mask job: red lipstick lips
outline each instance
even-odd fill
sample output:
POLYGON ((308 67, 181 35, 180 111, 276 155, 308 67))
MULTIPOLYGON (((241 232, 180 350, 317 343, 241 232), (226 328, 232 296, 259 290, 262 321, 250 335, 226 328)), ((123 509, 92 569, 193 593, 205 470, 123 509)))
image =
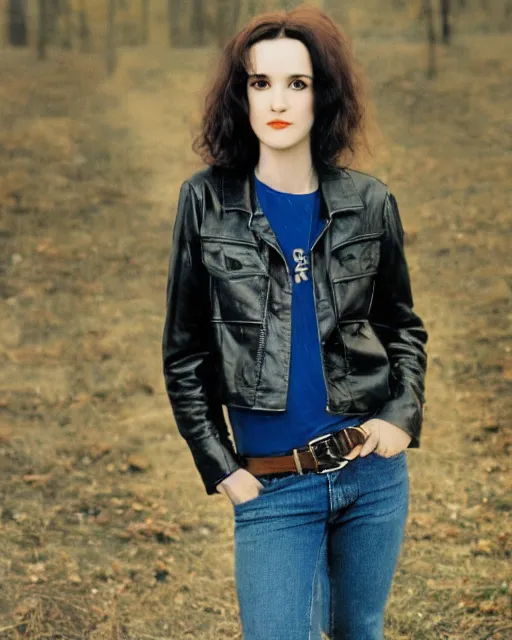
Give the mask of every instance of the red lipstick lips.
POLYGON ((279 120, 274 120, 267 123, 270 126, 275 129, 283 129, 292 124, 290 123, 285 121, 279 120))

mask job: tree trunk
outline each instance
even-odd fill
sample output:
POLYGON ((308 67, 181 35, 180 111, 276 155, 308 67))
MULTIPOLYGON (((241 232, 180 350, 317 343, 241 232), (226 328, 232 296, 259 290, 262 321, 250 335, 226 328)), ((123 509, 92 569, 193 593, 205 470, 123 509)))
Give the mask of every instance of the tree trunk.
POLYGON ((38 0, 38 38, 37 43, 38 59, 42 60, 46 59, 47 33, 47 0, 38 0))
POLYGON ((80 50, 82 52, 89 52, 91 49, 91 45, 90 30, 88 22, 88 16, 85 4, 85 0, 80 0, 79 9, 79 28, 80 50))
POLYGON ((66 49, 72 49, 72 13, 71 0, 63 0, 63 7, 62 11, 64 24, 63 27, 62 46, 66 49))
POLYGON ((217 46, 222 49, 233 34, 237 25, 240 13, 240 2, 237 0, 217 0, 216 28, 215 26, 217 46))
POLYGON ((190 23, 190 36, 192 45, 203 46, 205 43, 206 26, 205 13, 205 5, 204 0, 192 0, 192 13, 190 23))
POLYGON ((427 76, 429 78, 436 76, 436 67, 435 44, 436 41, 434 28, 433 15, 432 0, 424 0, 424 13, 426 20, 427 39, 428 51, 427 76))
POLYGON ((451 25, 450 4, 450 0, 441 0, 440 4, 442 27, 442 40, 444 44, 449 44, 451 37, 451 25))
POLYGON ((10 45, 15 46, 27 46, 28 43, 27 32, 26 5, 25 0, 9 0, 7 7, 7 40, 10 45))
POLYGON ((48 43, 55 43, 56 41, 57 27, 59 18, 61 14, 61 4, 60 0, 46 0, 46 39, 48 43))
POLYGON ((116 47, 115 37, 116 33, 115 27, 116 9, 116 0, 108 0, 107 32, 106 37, 106 68, 108 76, 114 73, 117 64, 116 47))
POLYGON ((180 17, 182 6, 182 0, 168 0, 168 22, 169 44, 173 47, 180 47, 183 43, 183 36, 180 21, 180 17))
POLYGON ((141 44, 147 44, 149 40, 149 33, 150 11, 150 0, 141 0, 141 44))

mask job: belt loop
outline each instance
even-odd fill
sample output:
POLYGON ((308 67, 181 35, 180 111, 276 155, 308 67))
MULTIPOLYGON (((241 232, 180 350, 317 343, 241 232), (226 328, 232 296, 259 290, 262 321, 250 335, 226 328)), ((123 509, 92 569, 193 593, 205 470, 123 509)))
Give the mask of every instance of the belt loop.
POLYGON ((301 464, 299 455, 297 449, 293 448, 293 455, 296 467, 297 470, 300 475, 303 475, 302 465, 301 464))

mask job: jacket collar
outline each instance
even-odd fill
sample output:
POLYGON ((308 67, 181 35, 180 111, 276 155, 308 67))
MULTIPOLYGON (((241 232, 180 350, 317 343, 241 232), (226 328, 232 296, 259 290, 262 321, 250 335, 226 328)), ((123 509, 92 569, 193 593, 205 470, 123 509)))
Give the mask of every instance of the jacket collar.
MULTIPOLYGON (((323 164, 317 170, 321 191, 325 205, 325 209, 329 219, 336 213, 348 210, 364 209, 364 204, 351 176, 346 170, 323 164)), ((222 178, 222 187, 223 207, 225 211, 234 210, 243 211, 251 215, 264 215, 258 204, 254 188, 253 172, 244 175, 225 173, 222 178)))

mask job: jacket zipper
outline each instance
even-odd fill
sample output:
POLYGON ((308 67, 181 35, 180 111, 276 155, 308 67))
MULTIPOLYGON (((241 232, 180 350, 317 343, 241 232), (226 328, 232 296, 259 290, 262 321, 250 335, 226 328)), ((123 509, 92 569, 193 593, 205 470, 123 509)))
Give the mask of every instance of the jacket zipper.
MULTIPOLYGON (((267 290, 265 298, 265 302, 264 315, 259 338, 256 365, 257 369, 259 369, 258 380, 256 384, 256 392, 259 385, 259 381, 261 376, 261 366, 263 358, 263 348, 267 331, 268 302, 270 293, 270 288, 271 284, 269 278, 267 285, 267 290)), ((279 246, 277 245, 267 243, 270 247, 275 249, 282 258, 286 269, 289 286, 291 283, 291 276, 287 262, 279 246)), ((288 389, 287 391, 287 398, 288 396, 288 389)))
POLYGON ((288 264, 286 259, 279 246, 279 245, 268 245, 272 247, 276 249, 276 250, 282 258, 285 265, 286 271, 288 276, 289 284, 291 284, 291 276, 288 264))
POLYGON ((372 286, 372 290, 371 297, 369 305, 367 315, 369 319, 370 315, 374 296, 375 288, 375 278, 374 278, 372 286))
MULTIPOLYGON (((325 372, 323 353, 323 348, 322 346, 319 328, 316 305, 316 291, 314 273, 314 269, 313 250, 317 243, 331 225, 333 219, 330 219, 313 244, 310 251, 311 261, 311 271, 315 309, 315 317, 319 342, 322 370, 327 399, 326 411, 332 413, 332 412, 329 406, 329 398, 327 382, 325 372)), ((330 283, 330 278, 328 278, 328 279, 330 283)))
POLYGON ((259 337, 258 348, 256 362, 256 368, 258 372, 258 381, 256 385, 256 389, 257 389, 261 375, 260 367, 263 359, 263 347, 265 339, 266 333, 267 315, 268 305, 268 301, 270 289, 270 279, 267 282, 267 290, 265 296, 264 312, 262 324, 259 337))

